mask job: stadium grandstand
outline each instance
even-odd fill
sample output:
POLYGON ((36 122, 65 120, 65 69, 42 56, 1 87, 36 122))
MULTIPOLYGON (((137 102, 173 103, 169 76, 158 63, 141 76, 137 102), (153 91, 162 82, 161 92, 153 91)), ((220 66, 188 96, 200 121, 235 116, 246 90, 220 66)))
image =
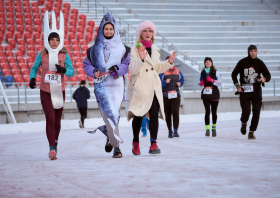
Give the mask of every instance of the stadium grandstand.
MULTIPOLYGON (((239 60, 247 56, 247 47, 251 44, 258 46, 258 57, 265 62, 272 75, 272 80, 263 89, 264 95, 275 97, 280 94, 280 0, 274 0, 174 0, 99 0, 17 0, 5 0, 0 2, 0 77, 7 100, 12 104, 39 103, 39 89, 32 90, 28 87, 30 70, 37 55, 44 46, 43 37, 43 18, 46 10, 55 12, 58 26, 60 18, 60 11, 62 11, 64 19, 64 29, 65 35, 64 46, 70 51, 69 55, 72 61, 76 76, 67 79, 66 102, 74 103, 71 97, 80 80, 87 80, 91 93, 91 100, 95 101, 93 89, 93 79, 85 75, 82 63, 86 56, 86 49, 93 45, 100 22, 106 12, 111 12, 118 23, 123 43, 128 46, 132 46, 136 39, 136 27, 142 20, 149 20, 155 23, 158 31, 155 44, 160 48, 161 58, 163 59, 173 51, 177 51, 176 65, 183 73, 187 82, 183 87, 186 92, 200 92, 201 88, 198 85, 200 71, 203 66, 203 61, 206 56, 212 57, 214 64, 221 73, 222 83, 221 92, 232 92, 236 91, 231 79, 231 72, 239 60)), ((38 87, 41 80, 41 68, 36 77, 38 87)), ((1 95, 0 105, 6 103, 1 95)), ((5 110, 0 109, 4 115, 5 110)))

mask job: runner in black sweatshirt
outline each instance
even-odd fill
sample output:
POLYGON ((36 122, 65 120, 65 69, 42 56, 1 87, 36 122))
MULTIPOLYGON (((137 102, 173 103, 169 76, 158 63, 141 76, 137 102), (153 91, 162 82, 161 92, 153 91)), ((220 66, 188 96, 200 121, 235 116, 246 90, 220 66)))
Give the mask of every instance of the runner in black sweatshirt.
POLYGON ((248 135, 248 139, 255 139, 254 132, 257 129, 262 102, 262 93, 261 84, 265 82, 269 82, 271 78, 271 75, 263 61, 257 58, 257 47, 254 45, 250 45, 248 48, 248 57, 241 59, 237 64, 235 68, 232 73, 232 79, 237 89, 240 94, 240 104, 242 109, 241 122, 241 133, 246 136, 246 130, 247 122, 249 118, 251 110, 251 101, 253 108, 253 116, 251 121, 250 132, 248 135), (240 85, 238 82, 237 75, 240 74, 240 85))

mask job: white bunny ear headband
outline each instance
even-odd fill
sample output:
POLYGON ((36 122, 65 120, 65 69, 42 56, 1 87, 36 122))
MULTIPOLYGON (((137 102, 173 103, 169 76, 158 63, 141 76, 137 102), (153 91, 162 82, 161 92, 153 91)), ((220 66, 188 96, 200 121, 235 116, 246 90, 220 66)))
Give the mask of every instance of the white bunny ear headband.
POLYGON ((49 22, 48 11, 46 11, 44 17, 44 45, 46 49, 50 52, 50 51, 57 52, 57 53, 63 48, 64 44, 64 19, 63 14, 60 10, 60 26, 59 30, 57 29, 56 24, 56 17, 54 11, 51 12, 52 28, 51 30, 49 27, 49 22), (56 49, 52 49, 49 44, 48 39, 50 33, 51 33, 54 32, 58 34, 60 38, 60 42, 58 47, 56 49))

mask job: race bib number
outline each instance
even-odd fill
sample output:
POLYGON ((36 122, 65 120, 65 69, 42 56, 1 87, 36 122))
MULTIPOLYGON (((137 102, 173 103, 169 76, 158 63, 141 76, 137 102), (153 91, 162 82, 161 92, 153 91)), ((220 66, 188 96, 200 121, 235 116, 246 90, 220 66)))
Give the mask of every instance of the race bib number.
POLYGON ((106 78, 108 74, 108 72, 104 72, 106 73, 101 73, 99 77, 93 79, 95 80, 92 82, 96 83, 100 83, 101 82, 105 79, 106 79, 106 78))
POLYGON ((57 73, 54 71, 48 71, 46 75, 45 76, 44 82, 47 83, 61 83, 61 74, 57 73))
POLYGON ((212 93, 212 88, 206 88, 203 90, 203 94, 211 95, 212 93))
POLYGON ((178 98, 177 97, 177 91, 169 91, 168 94, 168 99, 178 98))
POLYGON ((242 87, 244 89, 244 93, 247 93, 255 91, 254 90, 253 85, 251 84, 243 84, 242 87))

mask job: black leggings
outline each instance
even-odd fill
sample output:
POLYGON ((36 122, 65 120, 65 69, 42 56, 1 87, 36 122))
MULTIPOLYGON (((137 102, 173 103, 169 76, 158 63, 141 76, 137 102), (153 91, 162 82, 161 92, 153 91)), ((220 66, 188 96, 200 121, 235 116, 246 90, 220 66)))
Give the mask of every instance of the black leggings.
POLYGON ((219 101, 213 101, 207 100, 203 100, 203 101, 205 108, 205 125, 209 125, 210 123, 210 107, 211 105, 212 116, 212 120, 213 124, 216 124, 217 120, 217 109, 219 101))
MULTIPOLYGON (((153 100, 152 105, 149 111, 150 120, 149 127, 150 133, 150 137, 154 139, 157 139, 158 130, 159 126, 158 116, 159 110, 159 103, 155 95, 153 100)), ((133 137, 133 142, 139 142, 139 135, 142 123, 142 121, 143 117, 134 116, 132 123, 133 134, 134 138, 133 137)))
POLYGON ((84 125, 84 121, 87 116, 87 108, 78 108, 81 116, 81 119, 80 117, 83 127, 84 125))
POLYGON ((162 98, 164 99, 164 108, 166 119, 167 126, 169 131, 173 130, 172 129, 172 124, 171 115, 173 118, 173 125, 174 129, 178 129, 179 125, 179 116, 180 98, 180 94, 177 98, 169 99, 166 97, 162 98))

